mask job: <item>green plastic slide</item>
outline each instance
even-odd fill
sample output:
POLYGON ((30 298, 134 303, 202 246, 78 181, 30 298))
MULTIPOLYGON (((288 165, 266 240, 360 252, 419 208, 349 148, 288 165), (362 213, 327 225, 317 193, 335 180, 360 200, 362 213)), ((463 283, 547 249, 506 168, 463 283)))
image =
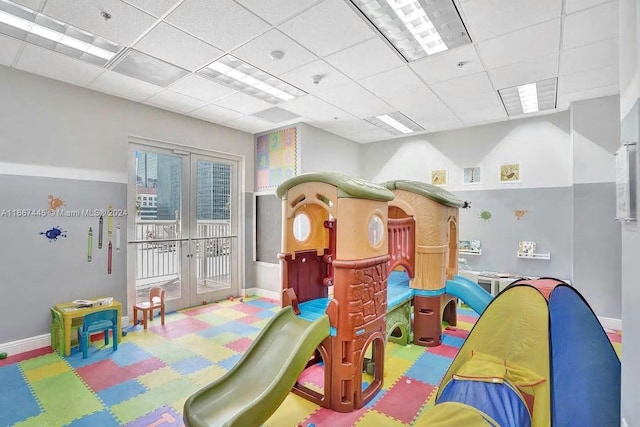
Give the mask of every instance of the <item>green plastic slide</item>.
POLYGON ((286 307, 277 313, 264 328, 250 347, 234 367, 222 377, 190 396, 184 404, 184 422, 189 427, 203 426, 246 427, 257 427, 263 424, 282 403, 296 382, 316 348, 329 334, 330 327, 328 317, 325 315, 312 322, 296 317, 291 307, 286 307))

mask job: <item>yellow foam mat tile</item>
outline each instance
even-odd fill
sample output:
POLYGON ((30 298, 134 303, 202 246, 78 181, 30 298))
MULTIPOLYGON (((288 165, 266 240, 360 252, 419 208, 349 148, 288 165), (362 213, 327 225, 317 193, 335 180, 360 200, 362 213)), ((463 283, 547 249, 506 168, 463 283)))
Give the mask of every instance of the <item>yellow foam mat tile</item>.
POLYGON ((358 427, 402 427, 406 425, 399 421, 384 415, 374 410, 370 410, 365 413, 355 425, 358 427))
POLYGON ((203 369, 188 375, 194 381, 200 386, 203 387, 213 382, 218 379, 227 372, 225 369, 215 365, 203 369))
POLYGON ((203 357, 212 362, 218 362, 235 355, 238 354, 237 352, 217 343, 210 339, 205 338, 194 334, 193 334, 174 340, 180 345, 203 357))
POLYGON ((291 393, 290 393, 278 409, 263 425, 266 427, 297 426, 296 420, 302 420, 308 417, 319 408, 319 406, 291 393))
POLYGON ((152 389, 172 381, 183 376, 181 374, 168 366, 152 372, 141 376, 136 379, 148 388, 152 389))
POLYGON ((413 364, 413 362, 405 359, 393 357, 388 357, 385 361, 383 379, 383 390, 389 390, 400 378, 413 364))
POLYGON ((37 368, 26 370, 24 371, 24 375, 28 382, 34 382, 38 381, 66 372, 70 371, 71 369, 67 363, 63 361, 59 361, 54 363, 37 368))

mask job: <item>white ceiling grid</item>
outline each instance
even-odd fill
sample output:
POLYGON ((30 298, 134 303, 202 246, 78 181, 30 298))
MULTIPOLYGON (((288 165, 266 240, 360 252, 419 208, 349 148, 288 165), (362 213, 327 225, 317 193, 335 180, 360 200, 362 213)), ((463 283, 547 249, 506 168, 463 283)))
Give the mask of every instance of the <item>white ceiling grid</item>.
POLYGON ((66 0, 13 0, 14 2, 124 46, 124 51, 103 68, 0 34, 0 64, 231 127, 255 133, 302 121, 361 143, 398 137, 363 120, 368 117, 399 111, 429 132, 509 119, 497 90, 550 78, 558 78, 557 106, 546 114, 566 110, 573 101, 618 93, 618 3, 614 0, 453 0, 473 42, 408 64, 347 0, 98 0, 71 4, 66 0), (274 108, 271 104, 194 73, 228 53, 308 93, 304 96, 276 104, 281 109, 301 117, 264 114, 270 121, 253 115, 274 108), (163 87, 111 71, 131 48, 183 69, 184 77, 163 87), (271 59, 270 52, 279 50, 285 55, 279 60, 271 59), (100 12, 108 12, 112 17, 106 21, 100 12), (284 122, 273 123, 280 116, 284 122))

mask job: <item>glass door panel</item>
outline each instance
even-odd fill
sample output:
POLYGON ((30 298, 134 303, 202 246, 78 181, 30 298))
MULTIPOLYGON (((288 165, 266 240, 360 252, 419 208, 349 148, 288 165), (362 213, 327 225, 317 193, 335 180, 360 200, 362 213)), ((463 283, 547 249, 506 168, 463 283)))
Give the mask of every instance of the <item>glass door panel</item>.
POLYGON ((193 277, 196 286, 192 288, 192 300, 194 304, 222 299, 232 295, 237 295, 237 251, 235 247, 236 213, 237 199, 235 187, 237 180, 237 174, 235 163, 215 158, 192 154, 191 167, 192 181, 192 221, 191 246, 194 256, 192 262, 194 272, 193 277))
POLYGON ((136 303, 148 301, 150 288, 161 287, 165 289, 165 298, 168 309, 173 310, 189 306, 189 297, 185 281, 188 277, 187 253, 184 251, 187 240, 182 231, 189 229, 184 225, 182 211, 186 194, 183 188, 184 179, 189 167, 188 159, 174 154, 169 150, 153 149, 135 150, 135 172, 136 176, 135 193, 136 212, 135 221, 135 237, 128 248, 135 251, 135 275, 136 303))

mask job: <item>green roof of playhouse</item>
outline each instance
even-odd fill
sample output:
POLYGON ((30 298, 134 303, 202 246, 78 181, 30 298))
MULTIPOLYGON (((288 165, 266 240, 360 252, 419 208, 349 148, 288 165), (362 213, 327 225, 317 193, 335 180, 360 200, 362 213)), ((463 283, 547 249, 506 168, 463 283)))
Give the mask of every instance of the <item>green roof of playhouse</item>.
POLYGON ((334 172, 313 172, 298 175, 283 182, 276 190, 276 194, 280 199, 284 198, 288 190, 298 185, 309 182, 320 182, 332 185, 339 189, 339 197, 346 197, 366 199, 382 201, 389 201, 394 199, 393 192, 381 185, 362 179, 334 172))
POLYGON ((400 180, 396 181, 388 181, 380 185, 382 185, 390 190, 402 190, 418 194, 450 207, 456 207, 461 208, 465 202, 452 193, 434 185, 418 181, 400 180))

